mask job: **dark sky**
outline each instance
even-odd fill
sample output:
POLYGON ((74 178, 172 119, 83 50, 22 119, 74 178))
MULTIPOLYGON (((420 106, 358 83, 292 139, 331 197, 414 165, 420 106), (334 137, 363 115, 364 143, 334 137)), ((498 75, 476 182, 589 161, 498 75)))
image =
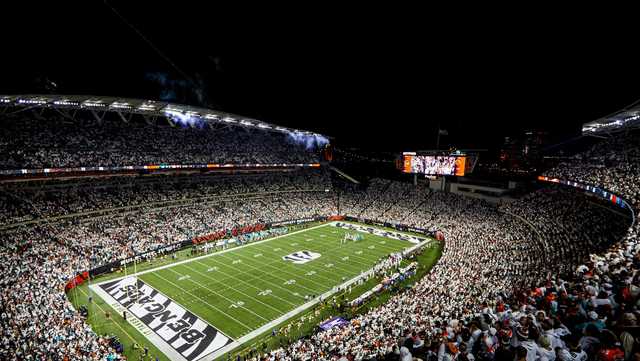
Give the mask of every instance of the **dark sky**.
POLYGON ((283 125, 311 130, 336 137, 336 144, 382 150, 408 150, 433 148, 438 121, 450 133, 442 142, 465 148, 496 148, 503 136, 530 128, 545 129, 560 138, 579 132, 580 124, 601 117, 640 98, 638 57, 631 48, 637 47, 638 31, 618 17, 612 25, 597 17, 584 19, 574 13, 558 14, 551 12, 525 18, 523 12, 507 15, 499 11, 495 19, 471 12, 463 16, 457 11, 445 14, 427 9, 282 9, 277 18, 268 13, 211 8, 207 2, 178 1, 166 7, 160 2, 108 2, 176 66, 170 64, 100 0, 36 5, 29 3, 20 9, 3 11, 3 45, 0 76, 0 93, 44 93, 45 78, 57 83, 56 93, 109 95, 156 99, 169 96, 180 102, 207 106, 283 125))

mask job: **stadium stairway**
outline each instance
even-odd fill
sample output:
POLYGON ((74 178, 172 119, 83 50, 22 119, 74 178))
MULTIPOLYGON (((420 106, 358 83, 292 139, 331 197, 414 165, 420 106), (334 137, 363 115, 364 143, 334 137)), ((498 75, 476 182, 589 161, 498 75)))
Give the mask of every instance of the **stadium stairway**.
POLYGON ((354 184, 360 185, 359 184, 361 183, 359 181, 352 177, 347 174, 339 169, 333 166, 329 166, 330 169, 340 175, 354 184))

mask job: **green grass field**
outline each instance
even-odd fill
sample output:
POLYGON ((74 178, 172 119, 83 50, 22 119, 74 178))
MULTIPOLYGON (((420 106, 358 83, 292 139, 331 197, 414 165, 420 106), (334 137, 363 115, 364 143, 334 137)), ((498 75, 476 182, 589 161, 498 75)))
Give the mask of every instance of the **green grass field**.
MULTIPOLYGON (((383 257, 414 245, 409 242, 363 233, 364 238, 358 242, 348 241, 344 245, 341 241, 345 234, 354 232, 326 224, 266 241, 190 259, 183 259, 178 263, 144 271, 138 279, 210 325, 229 338, 239 342, 246 342, 247 337, 253 337, 265 330, 258 332, 261 326, 275 326, 312 299, 357 276, 370 269, 383 257), (320 256, 303 263, 295 263, 282 257, 302 251, 307 251, 320 256)), ((163 352, 144 339, 150 334, 124 321, 113 301, 107 302, 96 297, 95 306, 98 310, 92 309, 93 318, 89 320, 97 332, 106 332, 118 334, 126 345, 131 343, 123 337, 148 346, 154 357, 163 352), (106 310, 116 314, 107 320, 103 317, 106 310)), ((69 295, 76 304, 86 304, 88 289, 84 287, 69 295)), ((131 358, 134 354, 128 349, 126 353, 131 358)), ((101 286, 94 284, 93 289, 101 286)))

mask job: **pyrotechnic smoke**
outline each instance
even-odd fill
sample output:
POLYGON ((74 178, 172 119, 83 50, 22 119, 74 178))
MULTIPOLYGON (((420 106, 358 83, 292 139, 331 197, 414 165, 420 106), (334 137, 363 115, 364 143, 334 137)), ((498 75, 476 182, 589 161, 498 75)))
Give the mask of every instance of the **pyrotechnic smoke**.
POLYGON ((306 149, 310 150, 316 148, 321 148, 328 144, 329 140, 325 137, 320 135, 312 134, 307 134, 300 132, 289 132, 288 135, 289 140, 297 144, 303 145, 306 149))
POLYGON ((178 111, 170 110, 165 110, 165 115, 171 119, 177 124, 184 127, 189 126, 194 126, 200 128, 205 124, 202 118, 188 115, 178 111))

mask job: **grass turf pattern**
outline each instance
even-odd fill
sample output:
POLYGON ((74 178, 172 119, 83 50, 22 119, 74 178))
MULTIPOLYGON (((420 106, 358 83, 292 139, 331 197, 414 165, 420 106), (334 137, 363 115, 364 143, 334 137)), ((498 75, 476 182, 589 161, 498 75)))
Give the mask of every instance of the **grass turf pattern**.
POLYGON ((367 234, 361 241, 341 243, 347 230, 327 225, 274 239, 263 243, 255 244, 144 274, 139 278, 230 337, 237 339, 317 296, 371 268, 382 258, 391 253, 397 252, 412 245, 408 242, 367 234), (290 261, 282 260, 284 256, 301 251, 319 252, 320 257, 303 264, 296 264, 290 261))
MULTIPOLYGON (((408 242, 367 234, 360 241, 343 243, 344 234, 351 231, 325 224, 321 227, 312 227, 283 236, 238 248, 233 248, 224 253, 213 253, 203 258, 190 256, 188 250, 178 251, 178 263, 168 268, 154 270, 154 267, 166 266, 177 261, 164 258, 138 264, 138 272, 148 271, 139 278, 212 325, 230 337, 236 339, 306 302, 304 295, 318 295, 372 267, 379 260, 389 254, 413 246, 408 242), (289 261, 284 261, 281 257, 304 250, 319 253, 321 257, 303 264, 295 264, 289 261)), ((125 355, 133 359, 139 356, 141 352, 131 349, 134 343, 149 347, 149 359, 168 359, 145 336, 113 310, 110 305, 95 294, 93 302, 88 302, 88 296, 93 294, 85 283, 67 295, 75 306, 86 305, 89 309, 89 322, 99 335, 117 335, 125 345, 125 355), (107 312, 112 316, 105 318, 107 312)), ((101 282, 119 277, 124 274, 117 272, 102 276, 96 281, 101 282)), ((354 288, 353 297, 357 297, 358 289, 367 285, 354 288)))

